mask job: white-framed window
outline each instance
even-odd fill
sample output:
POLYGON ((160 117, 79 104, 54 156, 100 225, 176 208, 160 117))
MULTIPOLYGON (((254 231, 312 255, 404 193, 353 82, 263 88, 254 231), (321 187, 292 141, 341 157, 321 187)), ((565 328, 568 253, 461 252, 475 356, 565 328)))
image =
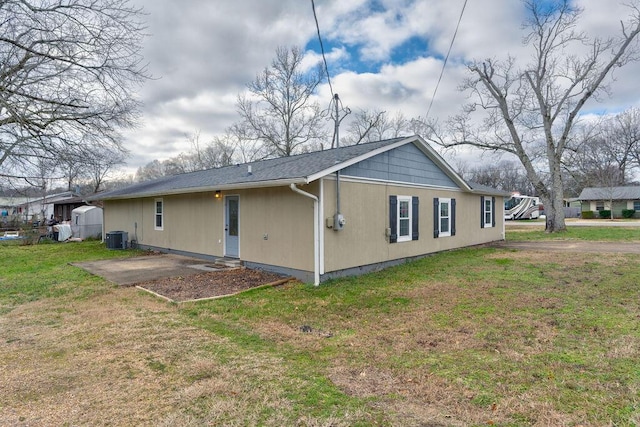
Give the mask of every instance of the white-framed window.
POLYGON ((401 196, 391 195, 389 198, 389 242, 393 243, 410 241, 419 239, 419 198, 415 196, 401 196))
POLYGON ((605 209, 605 205, 604 201, 596 201, 596 211, 606 210, 605 209))
POLYGON ((397 229, 398 233, 397 242, 409 241, 412 240, 411 232, 412 230, 412 210, 411 206, 412 198, 407 196, 397 196, 397 229))
POLYGON ((154 229, 162 231, 163 230, 164 220, 163 216, 164 212, 163 199, 159 198, 155 199, 154 206, 155 217, 154 220, 154 229))
POLYGON ((481 215, 481 228, 490 228, 495 226, 495 198, 482 196, 481 199, 482 206, 481 215))
POLYGON ((451 222, 452 218, 451 199, 449 198, 438 198, 439 204, 439 234, 438 232, 439 237, 447 237, 452 235, 452 231, 451 222))

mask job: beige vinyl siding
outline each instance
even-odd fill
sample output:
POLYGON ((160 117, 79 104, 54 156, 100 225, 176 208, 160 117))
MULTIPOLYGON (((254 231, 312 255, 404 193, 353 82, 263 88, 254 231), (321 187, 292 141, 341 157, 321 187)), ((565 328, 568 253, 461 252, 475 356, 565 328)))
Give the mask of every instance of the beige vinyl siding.
MULTIPOLYGON (((373 184, 361 182, 343 181, 341 187, 341 210, 347 221, 345 228, 340 232, 325 227, 325 271, 328 272, 397 259, 415 256, 503 239, 503 201, 501 197, 496 197, 496 227, 481 228, 480 195, 455 191, 385 184, 373 184), (389 226, 389 195, 418 196, 420 201, 419 214, 419 240, 390 243, 385 231, 389 226), (433 238, 433 197, 456 199, 456 236, 433 238)), ((335 211, 335 180, 327 179, 324 186, 324 218, 331 217, 335 211)))
MULTIPOLYGON (((320 236, 324 235, 324 263, 326 273, 393 260, 503 239, 503 199, 496 196, 496 227, 480 228, 481 215, 480 196, 459 191, 433 189, 422 187, 360 182, 347 179, 342 182, 341 208, 347 222, 342 232, 327 227, 327 218, 332 218, 335 212, 335 179, 324 179, 324 210, 320 236), (419 240, 390 243, 386 231, 389 226, 389 195, 419 196, 419 240), (433 238, 433 197, 456 198, 456 236, 433 238)), ((127 230, 130 240, 136 238, 134 225, 137 221, 137 241, 143 245, 210 256, 223 256, 224 232, 224 195, 238 195, 240 210, 240 258, 244 261, 313 272, 313 200, 292 191, 288 186, 223 192, 217 200, 212 192, 163 196, 163 230, 154 230, 155 210, 155 198, 105 201, 105 231, 127 230)), ((319 196, 320 182, 298 188, 319 196)))
POLYGON ((215 199, 213 192, 167 196, 163 196, 163 230, 155 230, 155 198, 149 198, 113 201, 105 201, 105 232, 119 230, 128 231, 130 241, 136 238, 135 225, 137 221, 137 239, 139 244, 174 250, 198 253, 213 256, 222 256, 223 222, 223 199, 215 199))
MULTIPOLYGON (((313 214, 314 210, 313 200, 293 192, 289 187, 276 187, 249 190, 233 193, 240 195, 240 258, 244 261, 280 266, 307 271, 313 271, 313 214)), ((317 194, 317 184, 306 186, 299 186, 302 190, 317 194)))
MULTIPOLYGON (((240 223, 240 259, 247 261, 309 271, 313 271, 313 201, 294 192, 288 187, 267 188, 222 192, 221 196, 239 195, 240 223)), ((105 202, 105 231, 128 231, 130 240, 135 238, 134 223, 138 224, 137 238, 139 244, 160 248, 223 257, 224 231, 224 197, 215 198, 214 192, 163 196, 163 230, 155 230, 155 198, 133 199, 105 202)), ((306 191, 317 193, 318 184, 300 187, 306 191)))

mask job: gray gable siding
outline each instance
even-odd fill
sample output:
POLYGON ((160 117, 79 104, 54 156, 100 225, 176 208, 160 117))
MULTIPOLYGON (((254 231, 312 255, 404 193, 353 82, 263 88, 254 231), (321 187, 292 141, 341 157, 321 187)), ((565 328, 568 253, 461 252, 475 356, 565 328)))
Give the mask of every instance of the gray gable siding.
POLYGON ((348 176, 366 178, 389 181, 455 188, 459 188, 454 181, 418 148, 413 144, 407 144, 375 156, 350 166, 341 171, 341 175, 348 176))

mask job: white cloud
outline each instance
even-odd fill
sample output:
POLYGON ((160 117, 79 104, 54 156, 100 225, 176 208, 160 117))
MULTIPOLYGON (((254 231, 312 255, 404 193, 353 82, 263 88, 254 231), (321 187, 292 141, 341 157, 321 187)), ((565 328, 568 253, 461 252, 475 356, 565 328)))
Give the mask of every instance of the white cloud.
MULTIPOLYGON (((136 0, 147 9, 150 35, 144 47, 151 72, 159 79, 149 81, 141 91, 141 98, 145 102, 143 124, 139 129, 126 133, 126 144, 133 153, 129 164, 134 168, 152 160, 170 157, 190 148, 186 136, 200 130, 202 141, 221 133, 238 118, 235 106, 236 96, 257 73, 270 64, 278 46, 304 45, 317 37, 310 2, 297 0, 184 0, 180 2, 164 0, 136 0)), ((350 0, 316 0, 316 8, 330 66, 333 86, 345 105, 353 108, 381 109, 394 113, 401 110, 407 117, 425 114, 429 104, 463 4, 465 0, 350 0), (392 63, 389 59, 409 40, 424 40, 424 53, 401 63, 392 63), (357 72, 353 65, 365 60, 369 73, 357 72), (372 10, 373 3, 381 6, 372 10)), ((466 74, 464 64, 474 58, 503 57, 508 53, 527 59, 527 54, 523 53, 521 24, 525 15, 522 2, 515 0, 476 0, 468 2, 445 74, 438 90, 431 114, 442 119, 457 112, 466 97, 456 89, 466 74)), ((580 26, 588 33, 601 35, 620 34, 620 21, 628 13, 622 1, 575 0, 586 9, 580 26)), ((617 80, 611 86, 611 97, 604 97, 601 104, 591 103, 588 108, 612 111, 640 104, 640 95, 636 83, 640 68, 637 62, 614 73, 617 80)), ((327 85, 322 85, 318 95, 319 103, 329 105, 330 95, 327 85)), ((304 62, 307 68, 321 60, 319 53, 306 52, 304 62)))

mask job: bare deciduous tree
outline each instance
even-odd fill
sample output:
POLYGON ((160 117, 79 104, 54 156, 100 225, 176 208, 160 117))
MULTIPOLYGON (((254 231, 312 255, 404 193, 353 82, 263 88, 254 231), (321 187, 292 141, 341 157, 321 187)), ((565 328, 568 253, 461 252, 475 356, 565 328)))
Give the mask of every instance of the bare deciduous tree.
POLYGON ((229 132, 221 136, 216 136, 209 142, 203 145, 200 141, 200 135, 198 131, 189 138, 192 145, 192 149, 187 155, 191 159, 192 171, 216 168, 233 164, 236 156, 237 147, 239 143, 229 132))
POLYGON ((628 185, 634 182, 634 173, 639 169, 638 156, 640 149, 640 110, 632 108, 621 113, 611 116, 604 117, 596 122, 583 127, 583 132, 577 137, 578 145, 568 154, 565 164, 567 172, 578 188, 577 193, 584 187, 612 187, 628 185))
POLYGON ((200 142, 200 134, 197 132, 188 137, 192 147, 188 152, 183 152, 175 156, 162 161, 156 159, 148 163, 144 166, 138 168, 135 178, 137 182, 158 178, 165 176, 185 173, 227 166, 233 164, 249 152, 238 149, 240 143, 233 134, 227 133, 221 136, 216 136, 209 142, 204 144, 200 142))
POLYGON ((575 29, 582 11, 573 6, 570 0, 550 2, 526 0, 525 4, 530 18, 524 25, 528 32, 523 43, 531 50, 533 60, 522 68, 513 56, 505 61, 490 59, 474 62, 468 67, 472 75, 461 88, 469 92, 476 101, 466 106, 462 113, 448 121, 446 132, 441 132, 433 123, 431 139, 445 147, 469 145, 496 152, 508 152, 518 157, 537 193, 544 203, 547 216, 547 232, 562 231, 566 229, 563 206, 563 161, 567 149, 573 141, 573 131, 579 114, 586 102, 607 90, 607 81, 612 71, 637 58, 637 37, 640 32, 640 10, 636 1, 629 5, 630 14, 627 22, 621 23, 621 35, 607 39, 591 38, 575 29), (480 125, 472 120, 479 110, 486 113, 480 125))
POLYGON ((264 69, 248 86, 249 94, 238 95, 237 107, 242 120, 237 126, 243 126, 245 135, 250 139, 261 142, 268 151, 268 156, 289 156, 296 153, 305 145, 326 138, 327 133, 319 105, 311 97, 325 76, 319 66, 310 71, 302 70, 303 52, 297 47, 290 48, 279 47, 270 67, 264 69))
POLYGON ((509 192, 517 192, 524 195, 534 195, 532 187, 524 171, 517 161, 503 160, 501 161, 488 163, 479 166, 471 167, 465 164, 457 164, 457 172, 466 180, 509 192))
POLYGON ((631 170, 640 168, 640 110, 637 108, 631 108, 610 118, 605 122, 603 133, 603 141, 606 150, 615 161, 620 172, 624 184, 631 180, 631 170))
POLYGON ((121 150, 117 150, 110 147, 96 147, 91 152, 87 154, 82 175, 88 182, 90 193, 96 193, 104 188, 105 181, 115 170, 119 166, 125 164, 125 155, 121 150))
POLYGON ((167 173, 165 165, 162 161, 156 159, 138 168, 135 175, 135 182, 141 182, 162 177, 171 174, 167 173))
POLYGON ((345 137, 341 140, 346 145, 354 145, 362 143, 382 140, 401 136, 409 134, 411 128, 410 121, 405 118, 403 114, 399 112, 391 118, 386 111, 376 110, 360 109, 354 114, 352 119, 348 123, 345 137))
POLYGON ((95 144, 120 149, 118 129, 134 125, 139 105, 131 95, 147 77, 140 50, 144 27, 141 21, 141 11, 130 5, 128 0, 53 0, 49 1, 19 0, 0 0, 0 20, 2 30, 0 36, 0 175, 20 175, 30 159, 45 158, 54 159, 70 148, 77 149, 95 144))

